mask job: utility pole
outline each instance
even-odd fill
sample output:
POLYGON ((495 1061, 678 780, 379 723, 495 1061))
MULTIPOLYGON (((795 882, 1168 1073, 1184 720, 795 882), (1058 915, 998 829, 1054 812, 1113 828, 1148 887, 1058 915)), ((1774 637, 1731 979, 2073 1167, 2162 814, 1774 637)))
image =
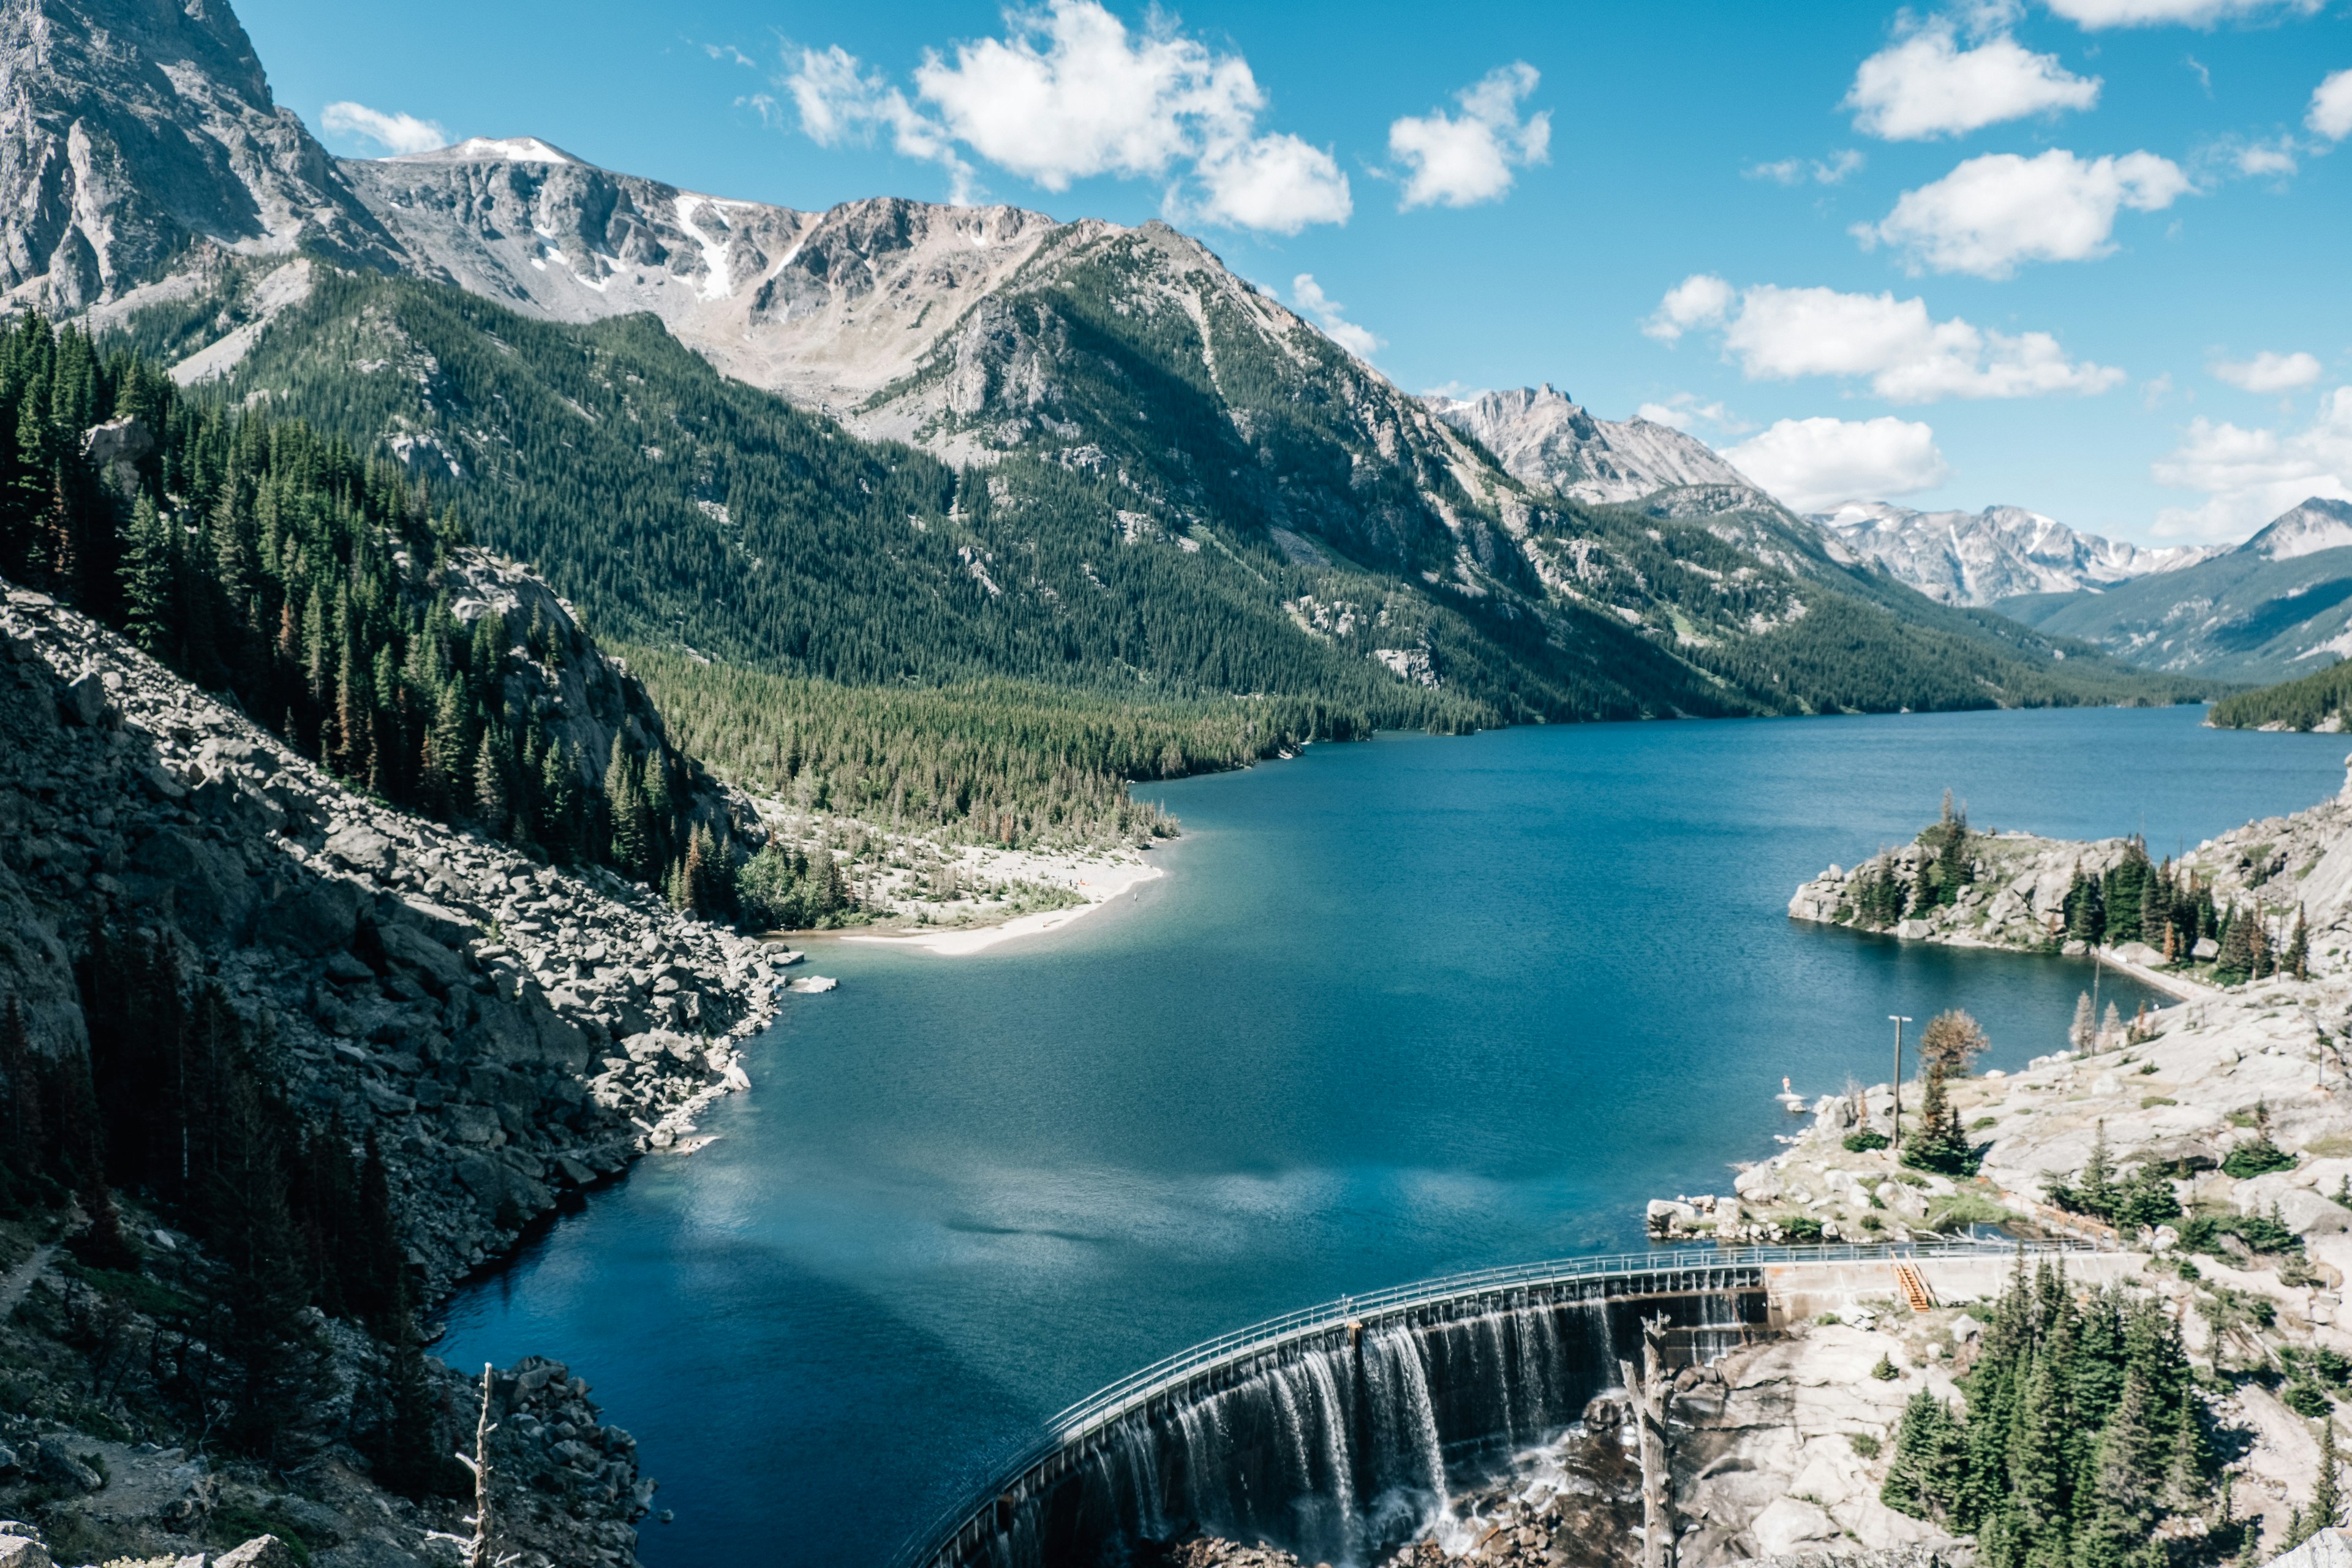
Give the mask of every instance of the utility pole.
POLYGON ((1644 1511, 1643 1568, 1675 1568, 1676 1560, 1666 1424, 1667 1407, 1674 1385, 1664 1366, 1662 1350, 1669 1319, 1664 1313, 1643 1321, 1643 1359, 1639 1376, 1632 1361, 1620 1358, 1620 1372, 1639 1426, 1639 1444, 1644 1511))
POLYGON ((1903 1025, 1914 1020, 1906 1016, 1889 1015, 1890 1019, 1895 1023, 1895 1039, 1894 1074, 1892 1083, 1893 1100, 1892 1132, 1890 1139, 1890 1150, 1900 1150, 1900 1087, 1902 1079, 1903 1025))

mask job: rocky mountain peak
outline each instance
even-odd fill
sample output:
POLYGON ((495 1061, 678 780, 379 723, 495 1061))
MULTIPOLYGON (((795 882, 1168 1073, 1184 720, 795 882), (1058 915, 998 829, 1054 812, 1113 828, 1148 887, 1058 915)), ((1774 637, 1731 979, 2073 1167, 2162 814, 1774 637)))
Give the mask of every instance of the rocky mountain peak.
POLYGON ((2352 502, 2314 496, 2274 520, 2237 548, 2242 552, 2273 560, 2284 560, 2352 544, 2352 502))
POLYGON ((9 302, 69 312, 117 298, 173 272, 189 249, 210 243, 253 255, 310 247, 360 265, 396 265, 398 249, 344 184, 333 162, 292 113, 276 106, 252 44, 227 6, 211 0, 14 0, 0 16, 0 289, 9 302))
POLYGON ((1437 397, 1425 400, 1440 418, 1480 440, 1507 472, 1526 483, 1593 503, 1628 503, 1677 486, 1729 487, 1760 497, 1757 486, 1703 443, 1674 427, 1638 418, 1622 423, 1598 419, 1547 382, 1539 386, 1482 392, 1465 399, 1437 397))
POLYGON ((408 163, 428 163, 485 162, 502 162, 524 163, 584 163, 580 159, 536 137, 495 138, 469 137, 451 145, 378 161, 408 163))

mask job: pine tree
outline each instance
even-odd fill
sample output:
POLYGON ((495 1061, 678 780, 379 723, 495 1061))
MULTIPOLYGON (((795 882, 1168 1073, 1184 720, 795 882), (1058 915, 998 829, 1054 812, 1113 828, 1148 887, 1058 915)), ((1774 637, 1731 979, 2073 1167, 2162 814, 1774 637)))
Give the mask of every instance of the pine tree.
POLYGON ((2257 923, 2251 914, 2233 911, 2223 927, 2211 976, 2217 984, 2228 985, 2245 983, 2252 974, 2255 959, 2252 933, 2257 923))
POLYGON ((474 782, 473 812, 493 836, 503 835, 509 826, 510 796, 504 777, 504 766, 494 740, 494 731, 486 729, 481 737, 473 765, 474 782))
POLYGON ((2304 910, 2298 906, 2292 939, 2279 966, 2281 971, 2291 974, 2297 980, 2308 980, 2309 939, 2304 910))
POLYGON ((2100 1049, 2112 1048, 2114 1043, 2119 1040, 2124 1029, 2118 1005, 2110 999, 2095 1043, 2100 1049))
POLYGON ((2089 992, 2079 993, 2077 1006, 2068 1031, 2069 1047, 2077 1051, 2087 1051, 2094 1041, 2095 1031, 2095 1016, 2089 992))
POLYGON ((133 506, 122 570, 121 595, 128 635, 142 650, 158 658, 167 658, 172 640, 173 562, 171 537, 152 501, 142 493, 133 506))
POLYGON ((2344 1521, 2338 1451, 2332 1414, 2323 1418, 2319 1465, 2312 1496, 2307 1505, 2293 1510, 2284 1546, 2289 1550, 2311 1539, 2322 1530, 2339 1527, 2344 1521))

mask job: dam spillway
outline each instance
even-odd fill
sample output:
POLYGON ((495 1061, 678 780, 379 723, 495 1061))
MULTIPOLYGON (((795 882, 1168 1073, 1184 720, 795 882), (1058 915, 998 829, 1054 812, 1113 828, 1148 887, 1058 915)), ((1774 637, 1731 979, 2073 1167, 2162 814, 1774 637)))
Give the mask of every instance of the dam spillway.
POLYGON ((1713 1249, 1573 1259, 1451 1277, 1343 1300, 1220 1337, 1135 1373, 1056 1416, 1042 1439, 899 1554, 897 1568, 1102 1568, 1127 1561, 1137 1545, 1195 1531, 1278 1545, 1308 1562, 1359 1565, 1435 1516, 1453 1489, 1501 1470, 1514 1453, 1564 1430, 1594 1396, 1620 1387, 1619 1357, 1639 1357, 1641 1319, 1665 1314, 1669 1362, 1680 1367, 1715 1359, 1773 1326, 1772 1277, 1795 1265, 1885 1265, 1905 1258, 2005 1258, 2015 1242, 1958 1242, 1903 1247, 1713 1249))

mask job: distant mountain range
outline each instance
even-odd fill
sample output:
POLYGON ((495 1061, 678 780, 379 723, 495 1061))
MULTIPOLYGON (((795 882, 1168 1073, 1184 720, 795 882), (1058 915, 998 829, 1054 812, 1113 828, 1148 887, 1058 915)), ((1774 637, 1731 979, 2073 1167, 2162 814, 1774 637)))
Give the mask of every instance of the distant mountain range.
POLYGON ((483 138, 393 160, 335 160, 273 99, 249 40, 221 0, 19 0, 0 12, 0 286, 10 301, 73 316, 168 366, 181 384, 301 416, 457 494, 484 541, 533 563, 611 633, 776 671, 877 684, 1004 677, 1169 700, 1258 693, 1301 700, 1310 725, 1469 725, 1523 720, 1969 706, 2177 695, 2194 684, 2147 679, 2076 645, 1913 593, 1780 507, 1701 443, 1659 424, 1601 422, 1548 386, 1434 405, 1409 395, 1176 229, 877 197, 813 213, 709 195, 593 166, 541 138, 483 138))
POLYGON ((2184 567, 2142 577, 2100 592, 2021 597, 2002 602, 2001 612, 2049 631, 2084 638, 2146 668, 2265 683, 2310 673, 2352 653, 2352 503, 2315 497, 2284 514, 2247 541, 2184 567))
POLYGON ((2145 548, 2073 530, 2047 516, 2011 505, 1988 507, 1980 512, 1917 510, 1882 501, 1850 501, 1830 512, 1808 514, 1826 533, 1859 554, 1877 561, 1900 580, 1945 603, 1990 606, 2018 595, 2104 590, 2147 575, 2179 571, 2221 552, 2217 547, 2145 548))

